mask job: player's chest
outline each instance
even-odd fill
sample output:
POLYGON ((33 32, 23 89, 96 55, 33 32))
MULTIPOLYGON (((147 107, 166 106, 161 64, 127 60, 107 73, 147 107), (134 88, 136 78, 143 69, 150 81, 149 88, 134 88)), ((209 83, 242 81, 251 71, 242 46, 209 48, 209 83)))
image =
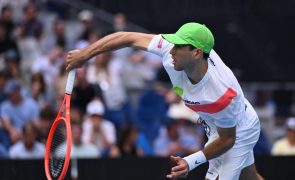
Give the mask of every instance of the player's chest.
POLYGON ((184 88, 183 94, 182 98, 186 106, 193 110, 194 111, 200 113, 200 112, 212 114, 217 113, 221 111, 231 103, 233 97, 236 96, 235 92, 230 88, 222 90, 223 91, 216 91, 204 88, 199 89, 199 91, 195 91, 184 88))

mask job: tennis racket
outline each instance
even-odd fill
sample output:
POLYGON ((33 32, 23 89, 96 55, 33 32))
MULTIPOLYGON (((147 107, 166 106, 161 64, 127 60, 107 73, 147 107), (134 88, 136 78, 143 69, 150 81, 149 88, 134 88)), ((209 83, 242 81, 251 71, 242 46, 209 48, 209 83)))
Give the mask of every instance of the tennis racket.
POLYGON ((61 105, 59 110, 57 116, 54 121, 49 132, 46 145, 46 149, 44 161, 45 165, 45 170, 46 176, 48 180, 63 180, 67 172, 70 160, 71 153, 72 139, 70 119, 70 105, 71 95, 74 83, 75 77, 75 69, 70 71, 68 75, 65 93, 64 98, 61 105))

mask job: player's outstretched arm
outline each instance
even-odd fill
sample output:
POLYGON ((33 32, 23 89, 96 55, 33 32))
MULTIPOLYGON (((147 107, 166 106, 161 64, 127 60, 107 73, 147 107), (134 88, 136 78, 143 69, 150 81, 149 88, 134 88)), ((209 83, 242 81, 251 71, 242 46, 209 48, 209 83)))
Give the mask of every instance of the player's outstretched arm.
POLYGON ((133 32, 117 32, 106 36, 92 44, 83 49, 79 50, 73 50, 68 52, 66 60, 67 67, 65 68, 68 70, 82 66, 86 61, 95 56, 104 52, 118 49, 126 47, 133 47, 138 49, 147 50, 149 44, 154 35, 150 34, 141 33, 133 32))

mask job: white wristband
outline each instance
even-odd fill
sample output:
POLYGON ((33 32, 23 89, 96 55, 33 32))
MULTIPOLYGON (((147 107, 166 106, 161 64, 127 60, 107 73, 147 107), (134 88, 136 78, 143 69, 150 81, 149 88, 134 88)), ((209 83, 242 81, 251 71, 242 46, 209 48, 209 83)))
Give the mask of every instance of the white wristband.
POLYGON ((189 171, 193 170, 193 169, 202 164, 206 162, 207 162, 207 160, 203 152, 201 151, 199 151, 195 153, 190 155, 183 158, 187 163, 189 167, 189 171))

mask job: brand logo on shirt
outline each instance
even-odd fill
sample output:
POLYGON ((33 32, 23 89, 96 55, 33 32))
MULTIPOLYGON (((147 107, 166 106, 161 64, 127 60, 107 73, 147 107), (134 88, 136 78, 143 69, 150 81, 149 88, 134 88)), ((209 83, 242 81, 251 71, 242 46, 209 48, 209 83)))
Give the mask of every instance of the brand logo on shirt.
POLYGON ((193 102, 188 100, 184 100, 185 103, 188 104, 194 104, 192 105, 196 104, 200 104, 200 102, 193 102))

